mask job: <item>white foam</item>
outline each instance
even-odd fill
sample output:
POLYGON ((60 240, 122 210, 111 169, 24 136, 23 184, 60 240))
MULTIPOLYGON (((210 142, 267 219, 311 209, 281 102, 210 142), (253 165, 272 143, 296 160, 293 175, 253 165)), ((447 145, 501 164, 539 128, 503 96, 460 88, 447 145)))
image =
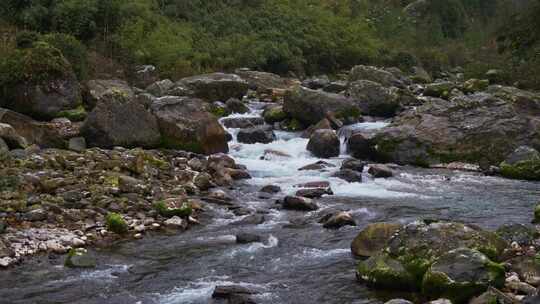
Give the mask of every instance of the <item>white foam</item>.
POLYGON ((350 254, 350 248, 339 249, 325 250, 314 248, 308 248, 303 250, 303 252, 299 254, 295 254, 294 257, 300 259, 315 259, 326 258, 335 256, 339 256, 343 255, 350 254))

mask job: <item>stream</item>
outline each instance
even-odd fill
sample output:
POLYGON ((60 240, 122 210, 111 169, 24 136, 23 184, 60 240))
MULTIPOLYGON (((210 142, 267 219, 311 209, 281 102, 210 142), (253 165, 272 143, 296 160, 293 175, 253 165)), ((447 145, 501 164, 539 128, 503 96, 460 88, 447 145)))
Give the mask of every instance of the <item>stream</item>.
MULTIPOLYGON (((380 303, 393 296, 388 294, 376 294, 357 282, 355 276, 355 261, 350 252, 350 243, 360 230, 369 223, 387 221, 406 223, 419 218, 434 218, 472 223, 493 231, 502 224, 531 222, 533 207, 540 196, 540 183, 502 179, 471 172, 405 167, 397 167, 393 178, 375 180, 364 172, 363 183, 351 183, 332 177, 347 156, 343 147, 341 157, 324 160, 337 166, 326 171, 299 171, 298 168, 319 161, 306 151, 307 139, 301 138, 299 133, 276 131, 276 140, 269 144, 242 145, 235 140, 238 130, 228 129, 234 138, 230 145, 230 155, 239 163, 247 166, 253 178, 241 183, 233 190, 225 189, 239 204, 255 213, 263 214, 266 220, 259 225, 236 223, 244 219, 247 215, 237 215, 218 205, 208 204, 208 217, 202 219, 203 224, 180 234, 151 234, 141 240, 118 243, 111 248, 97 250, 98 268, 90 270, 70 269, 62 267, 64 257, 39 257, 20 266, 0 272, 0 303, 118 303, 163 304, 212 303, 211 295, 216 285, 241 285, 260 291, 252 298, 258 303, 380 303), (320 210, 307 213, 279 209, 274 200, 297 191, 296 184, 328 180, 335 195, 317 199, 320 210), (336 210, 350 211, 357 223, 357 227, 347 226, 337 230, 324 229, 318 221, 322 216, 336 210), (236 245, 235 235, 241 231, 263 235, 264 242, 236 245), (269 184, 278 185, 283 190, 271 199, 258 199, 258 189, 269 184), (291 157, 273 156, 263 160, 261 158, 267 148, 287 153, 291 157)), ((385 122, 367 122, 348 127, 371 132, 385 126, 385 122)), ((251 103, 251 113, 231 117, 261 116, 263 104, 251 103)))

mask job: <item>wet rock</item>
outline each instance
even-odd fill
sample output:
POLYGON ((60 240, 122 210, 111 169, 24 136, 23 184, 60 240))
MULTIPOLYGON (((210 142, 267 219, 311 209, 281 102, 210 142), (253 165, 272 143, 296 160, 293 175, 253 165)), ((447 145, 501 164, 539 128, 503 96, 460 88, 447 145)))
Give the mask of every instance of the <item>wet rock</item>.
POLYGON ((229 298, 234 295, 250 295, 257 294, 258 292, 249 288, 237 285, 229 285, 227 286, 216 286, 212 295, 212 298, 229 298))
POLYGON ((310 125, 315 124, 327 117, 329 113, 334 113, 337 117, 354 116, 357 118, 360 116, 360 112, 354 101, 342 95, 313 90, 305 88, 299 88, 287 93, 284 100, 283 110, 289 117, 293 118, 306 125, 310 125))
POLYGON ((295 187, 304 188, 328 188, 330 187, 330 183, 327 181, 314 181, 316 182, 311 182, 299 184, 296 184, 295 187))
POLYGON ((323 227, 329 229, 338 229, 344 226, 356 226, 356 223, 354 219, 350 213, 346 212, 339 212, 334 214, 330 214, 322 218, 320 222, 324 223, 323 224, 323 227))
POLYGON ((238 113, 243 114, 249 112, 249 108, 246 106, 247 105, 237 98, 231 98, 226 101, 226 106, 229 111, 233 113, 238 113))
POLYGON ((385 302, 385 304, 413 304, 413 303, 407 300, 401 299, 395 299, 385 302))
POLYGON ((391 237, 402 227, 400 224, 390 223, 374 223, 369 225, 365 228, 356 236, 351 245, 351 251, 355 256, 364 257, 370 257, 374 255, 386 246, 391 237))
POLYGON ((71 138, 68 142, 68 149, 77 152, 84 152, 85 149, 86 151, 86 141, 84 137, 74 137, 76 138, 71 138))
POLYGON ((315 90, 321 89, 328 85, 330 82, 329 78, 325 75, 320 75, 322 76, 308 78, 303 81, 302 82, 302 86, 303 86, 307 88, 315 90))
POLYGON ((217 101, 224 101, 233 98, 242 99, 247 92, 249 87, 247 82, 242 79, 237 75, 220 73, 211 73, 213 74, 200 75, 184 78, 175 83, 173 90, 176 88, 181 88, 185 90, 189 96, 199 98, 210 102, 217 101))
POLYGON ((259 158, 262 160, 270 160, 278 158, 288 158, 292 157, 292 156, 284 152, 270 149, 266 149, 264 152, 264 155, 259 158))
POLYGON ((89 114, 81 129, 81 133, 85 138, 88 145, 93 147, 110 148, 115 146, 130 147, 154 147, 158 145, 160 141, 160 132, 156 118, 139 103, 133 99, 129 99, 120 93, 114 92, 115 95, 109 97, 107 101, 100 101, 89 114))
POLYGON ((325 118, 315 125, 312 126, 305 130, 302 135, 303 138, 310 138, 313 133, 318 130, 331 130, 333 129, 329 120, 325 118))
POLYGON ((348 169, 341 169, 332 176, 346 181, 350 183, 358 183, 362 182, 362 175, 360 172, 348 169))
POLYGON ((85 83, 83 90, 83 98, 85 102, 85 107, 87 110, 91 110, 98 104, 102 102, 108 102, 112 99, 116 99, 120 97, 125 100, 134 100, 135 95, 128 83, 122 80, 112 79, 108 80, 90 80, 85 83))
POLYGON ((534 228, 535 227, 531 227, 521 224, 506 224, 498 228, 496 232, 498 236, 499 236, 509 243, 515 242, 521 246, 528 246, 533 245, 533 243, 538 234, 534 228))
POLYGON ((287 114, 283 111, 283 106, 277 105, 273 105, 266 108, 263 113, 263 117, 265 122, 269 124, 272 124, 283 121, 287 118, 287 114))
POLYGON ((231 118, 225 118, 221 120, 221 121, 225 127, 230 128, 242 128, 240 129, 252 128, 258 126, 264 125, 264 120, 260 117, 233 117, 231 118))
POLYGON ((295 195, 300 197, 304 197, 313 199, 315 198, 319 198, 325 195, 332 195, 334 194, 331 189, 331 188, 327 187, 329 188, 307 188, 298 190, 295 195))
POLYGON ((467 248, 460 248, 452 250, 438 258, 435 262, 428 270, 424 277, 422 287, 423 293, 431 297, 444 297, 450 299, 456 303, 463 303, 475 296, 482 294, 490 285, 499 288, 504 285, 505 275, 505 271, 502 265, 494 263, 487 257, 479 251, 467 248))
POLYGON ((441 82, 433 83, 426 85, 424 92, 424 95, 427 96, 433 97, 444 98, 449 96, 451 91, 456 87, 456 84, 452 82, 446 81, 448 82, 441 82))
POLYGON ((366 138, 363 134, 355 133, 347 140, 347 152, 352 156, 358 159, 375 159, 375 150, 372 142, 366 138))
POLYGON ((352 98, 355 100, 362 111, 362 113, 373 116, 392 117, 400 110, 401 104, 400 98, 401 98, 399 89, 393 88, 387 88, 376 82, 365 80, 361 80, 349 83, 349 87, 347 93, 352 98))
POLYGON ((233 223, 233 225, 239 225, 237 226, 248 225, 258 225, 264 223, 266 219, 264 215, 262 214, 252 214, 254 215, 249 215, 242 219, 233 223))
POLYGON ((82 248, 78 248, 76 249, 71 249, 68 254, 64 263, 65 266, 71 268, 94 268, 98 265, 95 257, 89 253, 86 249, 82 248))
POLYGON ((283 91, 284 92, 300 85, 299 81, 294 79, 284 78, 278 75, 266 72, 254 71, 247 69, 237 69, 235 73, 248 82, 250 88, 260 93, 276 95, 283 95, 283 91))
POLYGON ((256 127, 242 130, 238 133, 237 138, 239 142, 248 144, 263 143, 270 143, 275 139, 275 135, 271 128, 266 127, 256 127))
POLYGON ((334 165, 324 161, 319 161, 315 163, 307 165, 298 169, 299 171, 314 170, 323 170, 327 168, 330 168, 335 167, 334 165))
POLYGON ((307 146, 307 150, 317 157, 322 158, 328 158, 335 157, 339 156, 340 150, 340 141, 336 133, 332 130, 316 130, 311 136, 307 146))
POLYGON ((372 175, 375 178, 388 178, 393 176, 394 175, 392 170, 387 166, 379 164, 374 164, 369 166, 368 173, 372 175))
POLYGON ((401 262, 385 253, 377 253, 377 254, 362 262, 358 265, 357 274, 358 281, 365 283, 369 286, 373 286, 379 288, 391 290, 413 290, 417 288, 414 276, 408 272, 401 262))
POLYGON ((341 167, 341 170, 351 170, 362 173, 366 164, 365 162, 353 158, 349 158, 349 159, 344 160, 341 167))
POLYGON ((317 204, 310 199, 296 196, 288 196, 284 198, 283 203, 283 208, 288 210, 307 211, 313 211, 318 209, 318 208, 317 204))
POLYGON ((395 86, 396 87, 404 87, 403 82, 391 73, 382 69, 377 68, 372 66, 359 65, 354 67, 351 71, 349 75, 349 82, 364 80, 375 82, 387 87, 395 86))
POLYGON ((202 172, 196 175, 193 181, 196 187, 202 191, 205 191, 213 187, 214 187, 214 185, 212 181, 212 177, 207 173, 202 172))
POLYGON ((160 97, 167 95, 167 92, 175 85, 172 81, 168 79, 164 79, 164 80, 157 81, 151 84, 147 87, 146 86, 146 91, 153 95, 153 96, 160 97))
POLYGON ((502 175, 509 178, 531 180, 540 180, 540 152, 533 148, 526 146, 520 146, 512 153, 500 164, 501 174, 502 175))
POLYGON ((246 295, 236 294, 232 295, 228 298, 228 304, 256 304, 256 301, 250 297, 246 295))
POLYGON ((266 193, 275 194, 281 192, 281 188, 279 186, 275 185, 268 185, 263 187, 258 191, 266 193))
POLYGON ((161 97, 152 106, 152 111, 157 119, 162 138, 162 145, 167 148, 179 149, 202 154, 227 153, 228 151, 227 134, 214 115, 207 111, 207 107, 202 100, 182 97, 161 97))
POLYGON ((240 244, 245 244, 257 242, 261 242, 262 240, 261 236, 259 235, 247 233, 241 233, 236 235, 236 242, 240 244))
POLYGON ((178 216, 174 216, 169 219, 167 219, 164 223, 168 228, 179 229, 187 229, 188 225, 188 222, 184 219, 183 219, 178 216))

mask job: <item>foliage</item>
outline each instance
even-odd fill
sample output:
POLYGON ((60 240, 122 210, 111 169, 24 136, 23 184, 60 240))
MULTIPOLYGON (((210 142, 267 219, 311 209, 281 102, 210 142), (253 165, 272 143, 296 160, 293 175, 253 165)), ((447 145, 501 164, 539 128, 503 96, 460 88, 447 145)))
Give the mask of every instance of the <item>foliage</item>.
POLYGON ((78 40, 74 36, 67 34, 57 33, 53 33, 42 36, 41 40, 46 42, 52 46, 60 50, 63 55, 71 64, 75 73, 79 79, 83 79, 86 77, 88 68, 87 57, 87 51, 85 46, 78 40))

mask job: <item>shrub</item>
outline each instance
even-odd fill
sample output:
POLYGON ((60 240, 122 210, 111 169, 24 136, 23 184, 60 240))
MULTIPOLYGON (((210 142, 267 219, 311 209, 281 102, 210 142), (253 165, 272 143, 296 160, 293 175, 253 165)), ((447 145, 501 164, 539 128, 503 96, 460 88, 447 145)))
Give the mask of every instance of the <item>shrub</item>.
POLYGON ((21 49, 25 49, 33 47, 34 43, 39 39, 39 35, 37 32, 29 31, 24 31, 19 33, 18 33, 16 37, 16 44, 17 48, 21 49))
POLYGON ((106 217, 106 226, 108 230, 118 234, 124 234, 128 232, 128 226, 126 222, 120 214, 114 213, 108 213, 106 217))
POLYGON ((78 40, 74 36, 67 34, 57 33, 52 34, 43 35, 42 40, 61 51, 64 57, 69 61, 72 66, 75 73, 80 80, 85 79, 88 71, 87 55, 87 51, 85 46, 78 40))

